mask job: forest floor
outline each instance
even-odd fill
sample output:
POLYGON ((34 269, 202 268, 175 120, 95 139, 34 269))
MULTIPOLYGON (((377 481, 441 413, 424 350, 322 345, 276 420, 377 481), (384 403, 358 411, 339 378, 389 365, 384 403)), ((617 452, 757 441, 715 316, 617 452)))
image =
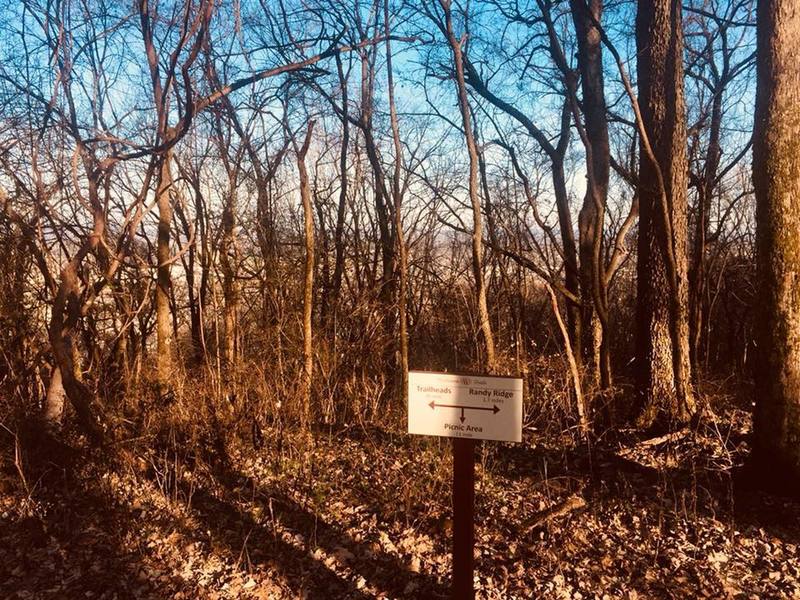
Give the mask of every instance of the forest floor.
MULTIPOLYGON (((450 565, 450 454, 448 441, 355 427, 313 433, 265 432, 266 445, 259 450, 229 451, 227 459, 213 468, 195 459, 178 441, 168 450, 138 451, 114 467, 65 446, 48 452, 55 458, 40 472, 15 471, 6 464, 0 495, 0 598, 186 598, 447 598, 450 565)), ((742 410, 730 409, 692 431, 653 440, 624 436, 589 447, 540 438, 536 431, 526 431, 523 445, 483 444, 477 461, 476 584, 478 598, 800 598, 800 502, 734 487, 731 469, 742 461, 750 419, 742 410)))

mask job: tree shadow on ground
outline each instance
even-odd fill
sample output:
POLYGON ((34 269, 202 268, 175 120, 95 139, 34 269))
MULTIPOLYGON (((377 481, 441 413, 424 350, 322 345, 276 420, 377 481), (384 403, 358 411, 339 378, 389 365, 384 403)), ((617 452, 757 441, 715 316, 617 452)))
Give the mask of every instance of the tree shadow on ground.
POLYGON ((40 446, 37 453, 50 456, 46 463, 35 464, 31 471, 36 477, 35 495, 38 508, 35 513, 10 519, 3 523, 0 545, 0 597, 48 599, 77 598, 157 598, 172 597, 179 591, 187 589, 187 582, 180 577, 156 571, 144 564, 142 548, 125 546, 125 536, 137 529, 137 516, 131 508, 116 503, 99 487, 97 479, 83 479, 78 475, 76 462, 87 457, 64 446, 52 449, 52 440, 38 441, 45 446, 45 453, 40 446))
POLYGON ((608 500, 644 502, 662 510, 672 500, 676 511, 704 516, 731 524, 740 531, 761 528, 785 542, 800 543, 800 500, 768 493, 753 486, 750 481, 738 476, 734 469, 709 469, 702 460, 687 460, 670 467, 657 468, 620 455, 618 445, 557 447, 518 445, 502 445, 493 451, 496 472, 510 479, 534 476, 533 485, 554 486, 565 494, 580 491, 590 503, 608 500))
POLYGON ((205 489, 194 490, 192 508, 196 517, 212 532, 216 540, 223 543, 234 557, 245 554, 253 566, 269 565, 275 567, 287 581, 293 590, 307 590, 311 598, 371 598, 375 596, 364 589, 368 584, 389 597, 448 598, 448 588, 432 575, 413 572, 397 557, 385 552, 378 544, 356 539, 340 527, 326 521, 311 510, 302 506, 282 492, 261 486, 241 473, 220 464, 216 470, 218 480, 226 491, 239 488, 244 481, 251 490, 247 502, 265 517, 257 522, 248 510, 240 508, 241 502, 220 498, 205 489), (323 561, 313 556, 316 549, 323 550, 328 559, 323 561), (295 543, 288 543, 285 538, 287 533, 295 536, 295 543), (338 564, 331 564, 331 557, 336 557, 338 564), (363 578, 361 587, 357 582, 363 578))
MULTIPOLYGON (((620 455, 620 446, 634 445, 642 440, 633 434, 593 445, 539 444, 528 441, 523 444, 491 444, 487 449, 488 463, 494 472, 510 480, 528 480, 533 487, 547 488, 549 495, 580 493, 590 502, 637 500, 663 512, 671 501, 674 511, 714 518, 743 531, 749 528, 763 529, 772 536, 790 543, 800 543, 800 500, 769 493, 754 487, 749 480, 737 476, 736 470, 709 467, 700 447, 690 460, 679 460, 670 467, 656 467, 620 455)), ((375 426, 367 428, 353 427, 324 430, 327 435, 340 436, 358 442, 373 440, 377 444, 409 445, 415 442, 375 426)), ((746 435, 734 434, 726 442, 732 447, 749 440, 746 435)), ((659 447, 657 452, 669 452, 669 448, 659 447)))

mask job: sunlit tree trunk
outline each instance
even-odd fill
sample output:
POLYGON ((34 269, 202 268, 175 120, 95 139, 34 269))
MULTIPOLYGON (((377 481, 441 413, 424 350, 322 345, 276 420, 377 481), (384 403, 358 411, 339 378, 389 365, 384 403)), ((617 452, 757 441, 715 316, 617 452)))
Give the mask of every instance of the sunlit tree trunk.
POLYGON ((473 224, 472 243, 472 267, 476 290, 476 300, 478 312, 478 322, 484 344, 485 355, 483 358, 486 369, 491 373, 495 367, 495 345, 488 312, 485 277, 483 270, 482 213, 479 192, 479 159, 471 121, 469 102, 465 81, 462 48, 463 39, 459 40, 454 32, 449 0, 440 0, 445 12, 445 21, 446 33, 454 61, 459 108, 461 113, 463 130, 469 157, 469 194, 472 211, 473 224))
POLYGON ((303 369, 301 386, 302 394, 302 420, 305 425, 310 424, 310 407, 311 385, 313 373, 312 319, 313 305, 314 263, 314 221, 310 187, 305 161, 306 156, 311 140, 315 122, 311 120, 308 125, 305 139, 302 146, 297 150, 297 160, 301 198, 303 207, 304 222, 305 266, 303 290, 303 369))
POLYGON ((605 388, 611 386, 610 352, 609 348, 607 314, 607 291, 603 274, 603 228, 608 191, 610 164, 610 153, 606 104, 605 100, 601 34, 596 24, 600 22, 603 4, 601 0, 571 0, 572 13, 578 46, 578 64, 581 76, 582 104, 585 127, 585 140, 587 164, 587 189, 579 217, 579 238, 584 337, 583 348, 592 380, 605 388))
POLYGON ((60 423, 62 418, 66 396, 66 392, 64 388, 60 368, 56 366, 51 370, 51 374, 47 389, 43 414, 44 421, 53 427, 57 427, 60 423))
POLYGON ((800 158, 797 151, 797 141, 800 135, 800 7, 792 0, 762 0, 758 2, 757 23, 757 88, 753 142, 753 179, 756 193, 758 298, 757 309, 756 405, 754 419, 754 458, 772 477, 787 481, 797 490, 800 476, 800 158))

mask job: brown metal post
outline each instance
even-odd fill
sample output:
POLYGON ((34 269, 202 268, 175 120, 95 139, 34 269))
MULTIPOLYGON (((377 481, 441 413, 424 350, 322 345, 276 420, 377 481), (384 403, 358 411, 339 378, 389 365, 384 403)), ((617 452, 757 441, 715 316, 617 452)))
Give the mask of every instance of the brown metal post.
POLYGON ((473 582, 474 558, 474 453, 476 444, 475 439, 453 438, 453 553, 452 600, 473 600, 475 596, 473 582))

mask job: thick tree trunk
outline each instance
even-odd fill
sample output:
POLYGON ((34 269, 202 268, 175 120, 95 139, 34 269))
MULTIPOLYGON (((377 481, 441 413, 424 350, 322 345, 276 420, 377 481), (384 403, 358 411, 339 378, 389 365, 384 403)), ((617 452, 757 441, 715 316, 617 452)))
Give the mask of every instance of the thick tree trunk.
POLYGON ((454 61, 459 108, 462 116, 462 124, 469 157, 469 193, 472 210, 473 223, 472 246, 472 268, 475 281, 479 326, 484 344, 485 355, 483 359, 486 370, 491 373, 495 368, 495 352, 494 339, 488 312, 485 277, 483 272, 482 217, 478 178, 479 162, 476 144, 471 123, 469 103, 465 80, 461 41, 455 37, 449 3, 445 9, 447 34, 454 61))
POLYGON ((757 312, 756 405, 754 419, 754 460, 775 478, 790 482, 799 491, 800 465, 800 159, 797 154, 797 141, 800 135, 800 8, 794 0, 759 0, 757 16, 757 88, 753 143, 753 178, 756 196, 758 297, 757 312))
POLYGON ((638 101, 652 154, 642 151, 640 157, 639 188, 640 208, 638 250, 637 354, 636 359, 637 388, 642 408, 639 424, 644 427, 659 426, 672 427, 687 421, 695 410, 690 381, 687 257, 687 169, 685 112, 683 90, 681 3, 677 0, 639 0, 636 24, 638 60, 638 101))

